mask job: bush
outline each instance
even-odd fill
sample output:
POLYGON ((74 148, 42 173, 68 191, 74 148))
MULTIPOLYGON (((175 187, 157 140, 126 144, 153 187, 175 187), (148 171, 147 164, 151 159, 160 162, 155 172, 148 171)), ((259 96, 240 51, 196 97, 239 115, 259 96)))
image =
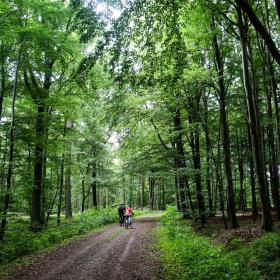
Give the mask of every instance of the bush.
POLYGON ((159 244, 162 254, 162 258, 166 273, 168 279, 185 279, 200 280, 213 279, 217 280, 222 279, 228 279, 233 280, 242 279, 246 280, 267 279, 279 279, 280 267, 280 236, 276 233, 270 233, 248 245, 242 247, 238 239, 230 241, 234 251, 229 251, 222 246, 214 245, 210 239, 196 235, 188 222, 179 220, 179 215, 170 207, 162 218, 161 225, 159 232, 159 244))
POLYGON ((55 218, 51 219, 48 228, 38 233, 33 233, 28 230, 28 223, 24 221, 8 225, 4 242, 0 244, 0 263, 7 263, 19 257, 31 254, 40 250, 48 248, 60 243, 87 233, 104 225, 119 221, 116 209, 104 209, 100 210, 92 209, 76 215, 72 219, 62 220, 60 227, 57 227, 55 218))

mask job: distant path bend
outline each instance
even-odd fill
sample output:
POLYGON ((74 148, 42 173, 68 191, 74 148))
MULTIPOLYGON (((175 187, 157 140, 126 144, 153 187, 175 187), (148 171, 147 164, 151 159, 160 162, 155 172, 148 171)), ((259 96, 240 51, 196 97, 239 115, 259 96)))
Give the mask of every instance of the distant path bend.
POLYGON ((15 272, 11 276, 4 278, 7 280, 76 280, 88 280, 92 279, 99 280, 118 280, 122 279, 129 280, 162 280, 160 263, 157 253, 153 246, 155 241, 154 232, 158 218, 154 217, 143 217, 135 220, 133 224, 133 229, 126 229, 117 225, 113 225, 101 231, 92 234, 81 240, 74 241, 69 244, 60 247, 52 251, 40 254, 39 260, 15 272))

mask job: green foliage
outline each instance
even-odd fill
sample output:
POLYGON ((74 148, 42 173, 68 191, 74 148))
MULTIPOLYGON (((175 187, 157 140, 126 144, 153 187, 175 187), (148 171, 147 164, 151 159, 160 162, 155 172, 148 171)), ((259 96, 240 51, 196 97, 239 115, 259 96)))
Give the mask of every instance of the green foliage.
POLYGON ((171 207, 163 217, 159 234, 160 239, 159 244, 162 253, 162 257, 168 279, 190 279, 194 280, 217 279, 242 279, 246 280, 255 279, 279 279, 280 265, 280 236, 276 233, 270 233, 246 246, 242 247, 238 240, 233 240, 231 243, 233 251, 227 251, 224 247, 213 244, 209 239, 197 235, 193 231, 189 223, 178 219, 178 214, 171 207))
POLYGON ((60 227, 57 227, 55 223, 55 217, 50 222, 50 226, 40 233, 33 233, 29 231, 27 222, 9 224, 6 237, 3 243, 0 243, 0 263, 7 263, 19 257, 31 254, 38 251, 51 247, 57 244, 65 242, 72 238, 76 238, 91 231, 107 224, 113 223, 118 221, 118 217, 116 209, 111 209, 96 210, 92 209, 76 215, 71 219, 67 220, 63 220, 60 227))
POLYGON ((279 258, 280 254, 280 238, 279 234, 275 233, 270 233, 258 240, 251 244, 250 251, 250 257, 248 257, 249 264, 252 269, 255 268, 263 273, 264 279, 279 279, 280 269, 280 262, 279 258))
POLYGON ((242 245, 243 245, 241 240, 239 239, 233 239, 229 241, 229 244, 227 244, 228 249, 231 250, 241 249, 242 245))

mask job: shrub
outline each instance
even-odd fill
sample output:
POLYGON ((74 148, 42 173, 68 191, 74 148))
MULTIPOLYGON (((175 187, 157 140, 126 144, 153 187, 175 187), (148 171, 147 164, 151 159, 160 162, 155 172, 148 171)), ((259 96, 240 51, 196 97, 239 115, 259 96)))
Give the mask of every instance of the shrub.
POLYGON ((67 219, 62 220, 61 226, 57 228, 55 218, 51 219, 48 227, 41 232, 35 234, 28 230, 28 223, 25 221, 8 224, 8 225, 4 242, 0 244, 0 263, 7 263, 19 257, 34 253, 40 250, 45 249, 75 237, 85 234, 90 231, 98 228, 104 225, 118 221, 117 211, 114 209, 104 209, 100 210, 93 209, 77 214, 71 219, 65 220, 67 219))
POLYGON ((236 239, 231 241, 231 245, 234 251, 230 251, 222 246, 214 245, 209 238, 202 237, 195 234, 191 227, 190 223, 180 220, 178 215, 173 208, 169 208, 166 213, 162 218, 159 233, 159 244, 162 254, 162 258, 166 274, 168 279, 182 279, 202 280, 213 279, 217 280, 222 279, 238 280, 275 279, 279 279, 280 267, 280 236, 276 233, 270 233, 248 245, 241 247, 240 240, 236 239))

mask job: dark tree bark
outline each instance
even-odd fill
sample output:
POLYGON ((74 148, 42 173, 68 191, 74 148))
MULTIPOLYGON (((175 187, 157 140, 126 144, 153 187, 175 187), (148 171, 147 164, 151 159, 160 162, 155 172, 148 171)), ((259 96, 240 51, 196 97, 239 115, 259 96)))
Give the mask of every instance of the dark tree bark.
MULTIPOLYGON (((268 32, 265 27, 261 22, 252 8, 248 2, 248 0, 236 0, 237 6, 237 8, 240 8, 246 13, 252 24, 256 30, 262 38, 267 46, 269 51, 275 60, 278 64, 280 67, 280 53, 273 40, 271 36, 268 32)), ((279 1, 277 1, 278 3, 277 4, 279 5, 279 1)))
POLYGON ((1 79, 0 84, 0 120, 1 122, 2 114, 2 109, 3 103, 6 87, 6 72, 5 65, 6 61, 5 54, 5 46, 3 41, 1 42, 0 55, 0 75, 1 79))
POLYGON ((57 197, 59 193, 60 185, 59 168, 60 167, 58 163, 57 165, 57 178, 56 187, 56 191, 51 204, 47 212, 47 215, 45 221, 45 226, 48 226, 48 222, 54 207, 57 197))
MULTIPOLYGON (((214 35, 213 40, 213 44, 215 55, 216 69, 218 77, 219 94, 220 108, 220 117, 222 124, 222 141, 224 152, 224 161, 227 180, 228 211, 232 229, 233 228, 237 228, 238 226, 235 209, 235 204, 233 187, 232 174, 231 160, 230 141, 228 124, 226 110, 226 100, 225 102, 226 92, 224 80, 224 69, 223 62, 219 46, 218 41, 217 35, 214 35)), ((213 17, 213 29, 215 29, 215 20, 213 17)))
POLYGON ((280 21, 280 1, 278 0, 274 0, 277 12, 279 21, 280 21))
POLYGON ((180 206, 182 214, 183 214, 183 218, 187 218, 188 217, 187 208, 187 200, 186 198, 188 197, 190 205, 190 207, 193 211, 193 206, 189 188, 187 176, 184 173, 186 168, 185 155, 183 144, 182 130, 181 119, 180 109, 176 109, 174 113, 173 121, 174 125, 174 129, 176 134, 174 138, 175 149, 175 153, 176 153, 174 157, 175 167, 177 173, 177 177, 179 189, 180 206))
POLYGON ((208 121, 208 103, 206 95, 203 95, 204 111, 204 122, 203 126, 205 135, 206 147, 206 183, 208 198, 208 206, 209 216, 211 216, 214 214, 213 207, 213 194, 211 188, 210 169, 210 160, 211 148, 211 144, 209 132, 208 121))
POLYGON ((7 218, 10 201, 10 194, 12 186, 13 167, 14 157, 14 137, 15 115, 15 104, 17 93, 18 79, 19 69, 21 61, 21 56, 22 52, 21 48, 20 48, 15 71, 15 75, 14 82, 12 98, 12 103, 11 110, 12 108, 12 113, 9 132, 9 154, 8 169, 6 181, 7 183, 6 187, 6 191, 4 199, 4 204, 1 223, 0 228, 0 241, 2 241, 4 237, 6 224, 7 222, 7 218))
POLYGON ((157 206, 157 211, 159 211, 161 207, 161 188, 162 182, 161 178, 158 179, 157 188, 156 196, 157 206))
POLYGON ((97 175, 96 172, 96 162, 95 160, 92 164, 92 180, 93 180, 91 185, 92 189, 92 199, 93 207, 96 208, 97 208, 97 183, 96 178, 97 180, 96 175, 97 175))
POLYGON ((200 93, 198 93, 196 97, 191 100, 189 100, 189 108, 190 110, 189 123, 194 125, 194 131, 191 131, 191 135, 190 139, 192 152, 194 172, 195 172, 195 180, 197 200, 198 205, 199 217, 201 221, 202 226, 205 224, 206 220, 205 210, 204 199, 202 188, 201 177, 201 172, 200 149, 200 135, 199 130, 197 126, 199 122, 199 116, 198 118, 197 114, 199 111, 199 109, 200 93))
POLYGON ((219 130, 219 137, 217 151, 217 159, 215 160, 213 155, 213 159, 215 167, 215 174, 217 187, 217 191, 219 195, 220 209, 220 210, 222 213, 222 217, 225 229, 228 229, 228 227, 225 214, 225 201, 224 190, 222 181, 222 177, 221 158, 221 151, 220 136, 221 132, 219 130))
POLYGON ((149 177, 149 206, 150 210, 154 210, 155 202, 155 178, 151 177, 149 177))
POLYGON ((273 103, 275 111, 276 128, 277 134, 278 151, 280 151, 280 115, 278 97, 277 93, 278 89, 276 80, 275 75, 275 73, 272 61, 271 60, 271 56, 268 56, 267 60, 270 80, 272 93, 273 95, 273 103))
MULTIPOLYGON (((42 196, 41 219, 41 224, 46 224, 46 220, 47 202, 47 197, 46 182, 47 168, 47 164, 46 151, 44 148, 43 170, 42 179, 42 196)), ((47 135, 45 132, 45 136, 47 140, 47 135)))
MULTIPOLYGON (((239 142, 237 139, 238 158, 238 162, 239 180, 239 186, 240 190, 239 199, 239 209, 244 213, 246 207, 246 203, 244 187, 244 171, 243 154, 243 150, 242 139, 241 137, 239 142)), ((241 136, 241 133, 240 134, 241 136)))
POLYGON ((35 152, 34 175, 34 180, 32 196, 31 224, 31 229, 36 232, 41 229, 42 222, 41 217, 42 188, 43 170, 44 148, 44 142, 45 122, 44 118, 45 110, 45 106, 39 105, 37 110, 36 125, 36 139, 35 152))
MULTIPOLYGON (((248 122, 247 126, 247 130, 249 146, 248 148, 250 152, 249 159, 250 174, 252 202, 252 218, 254 222, 255 222, 258 216, 258 210, 256 194, 256 182, 254 166, 254 159, 252 151, 252 142, 250 129, 249 122, 248 122)), ((257 89, 256 74, 256 70, 253 58, 253 50, 251 44, 248 44, 248 49, 249 55, 251 58, 250 63, 251 61, 252 83, 252 89, 253 95, 257 97, 257 89)), ((248 114, 248 108, 247 111, 247 119, 249 119, 248 114)), ((248 25, 247 21, 245 25, 248 25)))
POLYGON ((84 180, 85 182, 84 178, 81 183, 82 183, 82 199, 81 212, 83 213, 85 209, 85 198, 86 200, 85 191, 85 187, 84 180))
POLYGON ((142 211, 144 207, 144 203, 145 189, 145 178, 144 174, 141 174, 141 184, 140 199, 140 207, 142 211))
MULTIPOLYGON (((258 216, 258 209, 257 205, 256 192, 255 178, 254 165, 253 156, 250 152, 249 159, 250 179, 251 184, 251 188, 252 206, 252 218, 254 222, 255 222, 258 216)), ((251 138, 250 133, 248 134, 249 140, 249 146, 251 149, 251 138)))
POLYGON ((242 60, 243 76, 244 88, 246 96, 247 106, 249 121, 250 131, 252 143, 252 148, 259 190, 262 206, 262 222, 261 227, 268 231, 272 231, 273 223, 271 215, 270 203, 269 198, 266 191, 267 185, 265 170, 263 148, 261 129, 259 117, 259 113, 257 99, 252 89, 250 80, 248 60, 247 47, 247 37, 246 30, 243 23, 242 13, 240 7, 237 7, 238 19, 238 25, 240 34, 240 38, 242 54, 242 60))
MULTIPOLYGON (((65 175, 65 217, 68 218, 72 218, 72 196, 71 175, 72 155, 72 144, 71 140, 67 140, 66 143, 66 151, 65 160, 66 164, 65 175)), ((67 130, 70 130, 72 127, 72 123, 71 121, 67 121, 67 130)))
POLYGON ((177 210, 181 212, 181 206, 179 194, 178 178, 177 174, 175 174, 174 179, 174 184, 175 194, 176 204, 177 210))
MULTIPOLYGON (((221 155, 221 148, 220 141, 218 141, 217 154, 217 162, 215 163, 216 179, 217 186, 219 194, 220 209, 222 214, 222 217, 225 229, 228 229, 228 227, 225 214, 225 201, 224 192, 221 175, 221 159, 220 161, 221 155)), ((220 131, 219 133, 219 140, 220 138, 220 131)))
POLYGON ((2 152, 3 149, 3 156, 1 152, 1 157, 0 174, 0 187, 4 187, 5 185, 5 181, 6 177, 5 170, 7 161, 8 145, 8 139, 6 136, 5 143, 1 142, 2 138, 0 140, 0 151, 2 152))
POLYGON ((267 101, 267 113, 269 120, 267 130, 267 141, 269 152, 269 163, 270 181, 272 196, 274 207, 276 209, 277 213, 278 220, 280 220, 280 206, 279 185, 279 175, 278 177, 279 172, 277 160, 274 132, 273 123, 273 115, 272 104, 271 99, 272 99, 270 90, 266 89, 267 101))
POLYGON ((166 201, 165 186, 165 181, 166 180, 162 179, 162 209, 160 210, 166 210, 166 201))
POLYGON ((134 179, 131 175, 130 180, 129 189, 128 187, 129 191, 129 202, 128 200, 129 204, 132 204, 133 202, 133 183, 134 179))
POLYGON ((49 96, 50 89, 52 82, 52 72, 54 61, 49 61, 46 57, 45 64, 45 68, 43 85, 41 88, 38 83, 35 75, 30 68, 24 68, 24 79, 25 85, 28 91, 34 102, 37 106, 36 127, 36 136, 34 166, 34 174, 32 195, 31 220, 30 229, 35 232, 42 229, 43 224, 41 219, 42 197, 43 172, 44 152, 45 143, 46 139, 47 123, 45 118, 46 112, 46 102, 49 96))
POLYGON ((65 155, 63 154, 62 156, 60 168, 60 177, 59 194, 58 198, 57 215, 57 225, 60 226, 61 218, 60 220, 61 214, 62 202, 64 179, 64 167, 65 155))

